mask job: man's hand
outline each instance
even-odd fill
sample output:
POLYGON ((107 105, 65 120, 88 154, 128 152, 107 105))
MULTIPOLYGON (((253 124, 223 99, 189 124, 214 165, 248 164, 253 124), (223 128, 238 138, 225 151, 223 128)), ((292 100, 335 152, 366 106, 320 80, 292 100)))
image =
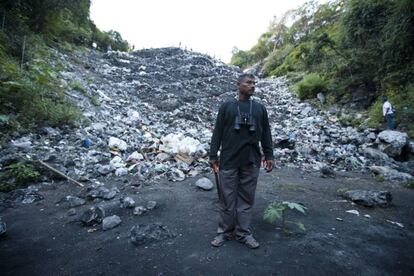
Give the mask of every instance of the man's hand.
POLYGON ((211 160, 209 161, 210 165, 215 173, 218 173, 219 171, 219 161, 217 160, 211 160))
POLYGON ((272 160, 264 160, 263 163, 264 167, 266 171, 267 172, 271 172, 273 169, 274 165, 274 161, 272 160))

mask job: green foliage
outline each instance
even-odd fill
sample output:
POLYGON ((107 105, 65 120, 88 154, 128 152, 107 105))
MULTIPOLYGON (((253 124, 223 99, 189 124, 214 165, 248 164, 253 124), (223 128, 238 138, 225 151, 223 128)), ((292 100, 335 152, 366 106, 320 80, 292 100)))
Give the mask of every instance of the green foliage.
POLYGON ((90 98, 91 103, 95 106, 100 106, 99 97, 95 95, 91 97, 90 98))
POLYGON ((321 92, 324 93, 328 91, 328 82, 321 77, 320 75, 313 73, 310 74, 305 76, 303 80, 296 84, 296 90, 298 97, 302 100, 315 98, 317 94, 321 92))
POLYGON ((70 86, 73 89, 80 92, 85 95, 86 95, 87 91, 86 90, 82 85, 81 83, 75 81, 71 83, 70 86))
POLYGON ((338 196, 342 196, 348 191, 350 190, 347 188, 338 188, 336 192, 338 196))
POLYGON ((122 38, 119 32, 112 30, 111 30, 107 32, 103 32, 98 29, 93 25, 93 29, 94 31, 92 37, 92 41, 96 42, 98 46, 98 49, 105 51, 106 51, 108 46, 110 45, 112 49, 112 50, 127 51, 131 48, 130 47, 127 41, 122 39, 122 38))
POLYGON ((9 122, 3 125, 6 129, 16 130, 16 127, 22 125, 26 127, 30 127, 43 125, 60 126, 65 124, 74 125, 82 117, 79 108, 65 98, 64 92, 60 87, 60 81, 57 76, 56 69, 48 64, 49 54, 48 48, 43 48, 32 53, 32 60, 26 64, 26 70, 22 71, 14 60, 9 58, 5 58, 3 63, 0 67, 1 76, 0 91, 0 114, 4 114, 19 122, 18 124, 9 122))
POLYGON ((18 188, 23 187, 28 184, 37 180, 40 176, 39 172, 36 171, 32 165, 23 163, 19 161, 18 163, 14 163, 5 167, 0 173, 0 192, 6 192, 18 188))
POLYGON ((268 205, 264 211, 263 218, 271 223, 277 222, 276 221, 281 219, 284 230, 286 230, 286 225, 287 223, 296 225, 301 231, 306 231, 304 224, 301 222, 297 222, 286 220, 286 210, 290 210, 306 215, 306 208, 302 204, 286 201, 281 202, 273 202, 268 205))
POLYGON ((277 220, 281 220, 283 216, 283 213, 286 209, 286 205, 276 202, 272 202, 274 203, 269 204, 266 209, 265 209, 263 218, 271 223, 273 223, 277 220))
MULTIPOLYGON (((57 47, 61 50, 71 51, 80 45, 90 47, 93 41, 97 42, 99 49, 106 50, 109 44, 115 50, 125 51, 129 50, 129 45, 118 32, 112 30, 108 32, 101 32, 89 18, 90 0, 65 1, 57 0, 21 0, 0 2, 0 10, 5 16, 4 28, 0 33, 0 113, 5 116, 0 122, 0 131, 23 131, 28 128, 46 125, 56 126, 69 125, 76 125, 81 122, 85 123, 80 110, 66 98, 57 73, 63 67, 56 60, 51 49, 57 47), (23 45, 25 45, 23 63, 21 63, 23 45)), ((72 88, 86 95, 86 90, 79 84, 72 84, 72 88)), ((100 104, 96 98, 91 98, 91 102, 96 105, 100 104)))
MULTIPOLYGON (((411 138, 414 137, 414 83, 406 87, 402 87, 401 89, 389 86, 386 91, 384 95, 386 95, 391 103, 392 103, 396 110, 394 114, 394 120, 399 129, 407 132, 411 138)), ((368 126, 372 128, 381 128, 385 127, 385 120, 382 112, 382 108, 383 102, 380 96, 370 108, 368 126)))
POLYGON ((406 185, 407 188, 414 189, 414 180, 411 180, 407 182, 406 185))
POLYGON ((293 45, 292 44, 288 44, 283 47, 283 48, 273 51, 265 60, 265 62, 263 66, 263 73, 267 76, 271 75, 271 72, 281 65, 282 65, 284 61, 287 56, 293 49, 293 45))
POLYGON ((253 58, 251 53, 247 51, 244 51, 236 49, 233 52, 233 54, 230 63, 243 69, 249 66, 252 62, 253 58))
MULTIPOLYGON (((409 133, 412 138, 414 134, 413 104, 414 66, 414 0, 337 0, 322 4, 312 1, 274 21, 267 31, 249 51, 235 52, 231 63, 244 68, 253 63, 263 62, 262 72, 267 76, 293 75, 304 73, 318 74, 321 78, 314 78, 315 82, 323 85, 323 80, 329 80, 329 99, 335 102, 358 104, 365 109, 370 108, 370 125, 374 127, 383 127, 383 120, 380 107, 382 95, 388 95, 399 111, 394 115, 398 128, 409 133), (293 19, 293 23, 288 28, 288 22, 293 19)), ((312 98, 315 91, 310 92, 305 88, 304 93, 299 93, 302 99, 312 98)), ((361 122, 348 122, 352 125, 357 125, 361 122)))

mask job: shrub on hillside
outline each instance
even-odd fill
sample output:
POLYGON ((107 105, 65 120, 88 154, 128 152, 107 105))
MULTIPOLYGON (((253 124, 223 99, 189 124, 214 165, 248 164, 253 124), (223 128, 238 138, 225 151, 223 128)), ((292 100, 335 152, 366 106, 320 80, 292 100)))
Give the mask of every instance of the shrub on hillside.
POLYGON ((312 73, 305 76, 303 80, 296 84, 296 90, 298 97, 302 100, 315 98, 317 94, 321 92, 323 93, 328 91, 328 81, 324 80, 320 75, 312 73))

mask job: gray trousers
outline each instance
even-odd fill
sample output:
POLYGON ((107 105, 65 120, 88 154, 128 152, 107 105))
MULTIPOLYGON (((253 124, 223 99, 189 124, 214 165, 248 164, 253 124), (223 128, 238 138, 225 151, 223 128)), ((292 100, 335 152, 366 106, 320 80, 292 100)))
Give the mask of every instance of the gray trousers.
POLYGON ((247 236, 252 234, 250 227, 251 221, 251 210, 254 204, 257 181, 259 174, 259 168, 255 165, 246 165, 236 169, 220 170, 219 175, 220 184, 219 187, 219 195, 220 205, 219 212, 220 214, 218 230, 218 234, 232 235, 235 232, 237 240, 242 240, 247 236))

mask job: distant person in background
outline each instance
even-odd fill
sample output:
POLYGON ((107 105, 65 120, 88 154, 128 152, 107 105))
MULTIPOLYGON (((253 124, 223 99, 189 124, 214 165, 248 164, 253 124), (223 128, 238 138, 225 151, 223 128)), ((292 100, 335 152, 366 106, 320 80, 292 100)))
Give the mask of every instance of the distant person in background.
POLYGON ((394 109, 386 96, 384 96, 383 99, 384 102, 383 107, 383 116, 385 117, 387 124, 387 129, 391 129, 390 130, 394 129, 393 117, 394 109))
POLYGON ((251 227, 252 209, 255 199, 255 194, 261 161, 260 144, 264 154, 264 166, 267 173, 273 170, 273 155, 272 140, 267 111, 264 105, 252 99, 255 88, 255 77, 251 74, 241 74, 237 81, 238 91, 238 99, 233 99, 222 104, 219 110, 211 142, 209 161, 214 171, 218 175, 219 211, 220 216, 218 225, 217 236, 212 240, 211 245, 217 247, 223 245, 226 241, 234 238, 251 249, 258 248, 259 244, 253 236, 251 227), (221 148, 221 153, 219 158, 217 153, 221 148))
POLYGON ((112 50, 112 48, 110 44, 107 46, 107 52, 111 52, 112 50))

